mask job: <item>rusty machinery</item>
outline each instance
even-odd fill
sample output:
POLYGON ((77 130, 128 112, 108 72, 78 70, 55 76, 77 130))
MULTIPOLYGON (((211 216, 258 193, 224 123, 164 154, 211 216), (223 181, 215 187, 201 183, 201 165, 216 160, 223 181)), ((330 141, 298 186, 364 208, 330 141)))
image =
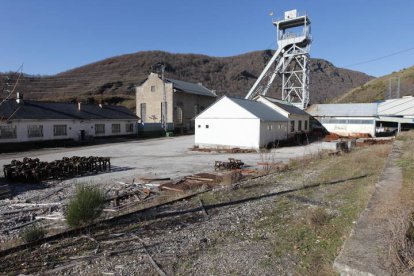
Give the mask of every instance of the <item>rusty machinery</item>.
POLYGON ((232 158, 228 158, 229 162, 217 161, 215 161, 215 170, 221 170, 225 169, 229 170, 240 169, 244 166, 244 164, 241 160, 232 158))
POLYGON ((94 156, 86 157, 72 156, 74 157, 65 157, 60 160, 56 160, 51 162, 43 162, 36 158, 33 159, 29 158, 25 158, 21 161, 17 160, 12 160, 11 163, 3 166, 4 176, 7 179, 11 181, 26 182, 38 182, 43 180, 47 180, 67 178, 75 177, 89 173, 96 173, 111 170, 110 157, 98 157, 94 156))

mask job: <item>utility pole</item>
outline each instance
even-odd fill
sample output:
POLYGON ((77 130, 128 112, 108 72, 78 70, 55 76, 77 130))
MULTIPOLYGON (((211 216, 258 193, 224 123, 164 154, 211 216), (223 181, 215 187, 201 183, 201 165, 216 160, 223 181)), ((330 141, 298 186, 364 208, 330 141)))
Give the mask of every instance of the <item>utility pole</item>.
POLYGON ((389 94, 388 99, 391 99, 392 97, 392 81, 391 83, 392 79, 390 77, 389 82, 389 94))
POLYGON ((398 77, 397 90, 397 98, 400 98, 400 78, 402 77, 398 77))
POLYGON ((163 84, 163 93, 162 112, 162 126, 165 132, 166 134, 168 130, 167 109, 167 103, 165 85, 164 73, 165 71, 165 65, 163 64, 161 64, 161 77, 163 84))

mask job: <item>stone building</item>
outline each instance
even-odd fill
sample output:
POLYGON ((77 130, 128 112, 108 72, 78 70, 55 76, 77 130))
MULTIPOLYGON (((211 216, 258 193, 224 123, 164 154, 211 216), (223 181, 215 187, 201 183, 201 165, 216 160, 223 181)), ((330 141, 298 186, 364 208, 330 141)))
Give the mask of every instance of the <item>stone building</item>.
POLYGON ((163 128, 162 124, 165 119, 168 127, 168 131, 173 131, 181 133, 188 133, 194 132, 194 118, 202 111, 214 103, 217 97, 215 93, 202 85, 183 81, 165 78, 165 84, 157 73, 151 73, 146 81, 140 86, 136 88, 136 115, 141 118, 140 132, 146 134, 163 133, 163 128), (166 109, 166 118, 163 118, 164 108, 166 109), (164 90, 165 88, 166 104, 164 104, 164 90))

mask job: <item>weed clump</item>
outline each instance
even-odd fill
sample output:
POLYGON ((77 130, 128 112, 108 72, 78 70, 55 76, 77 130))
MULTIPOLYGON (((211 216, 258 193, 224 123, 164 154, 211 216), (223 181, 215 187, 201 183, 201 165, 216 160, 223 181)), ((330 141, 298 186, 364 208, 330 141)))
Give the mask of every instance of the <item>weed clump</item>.
POLYGON ((70 227, 78 227, 86 225, 90 223, 99 216, 102 212, 105 200, 104 195, 97 187, 78 186, 76 190, 75 196, 70 202, 68 206, 66 217, 67 223, 70 227))
POLYGON ((35 225, 24 229, 21 233, 21 238, 27 243, 33 242, 41 239, 45 237, 46 233, 46 230, 42 227, 35 225))
POLYGON ((317 208, 309 212, 308 217, 308 221, 310 225, 316 229, 328 223, 332 217, 324 208, 317 208))

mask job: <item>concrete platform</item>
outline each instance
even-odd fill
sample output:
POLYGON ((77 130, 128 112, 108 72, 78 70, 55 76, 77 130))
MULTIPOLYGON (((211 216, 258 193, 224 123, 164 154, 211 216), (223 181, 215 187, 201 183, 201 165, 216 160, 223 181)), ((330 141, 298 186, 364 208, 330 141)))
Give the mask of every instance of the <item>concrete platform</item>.
POLYGON ((334 262, 334 268, 342 275, 391 275, 387 268, 387 263, 389 246, 387 236, 389 219, 395 211, 401 208, 400 191, 402 187, 402 170, 396 163, 400 156, 401 141, 395 141, 393 148, 389 156, 382 175, 377 184, 376 189, 367 206, 361 215, 355 227, 350 236, 346 241, 341 252, 334 262))

